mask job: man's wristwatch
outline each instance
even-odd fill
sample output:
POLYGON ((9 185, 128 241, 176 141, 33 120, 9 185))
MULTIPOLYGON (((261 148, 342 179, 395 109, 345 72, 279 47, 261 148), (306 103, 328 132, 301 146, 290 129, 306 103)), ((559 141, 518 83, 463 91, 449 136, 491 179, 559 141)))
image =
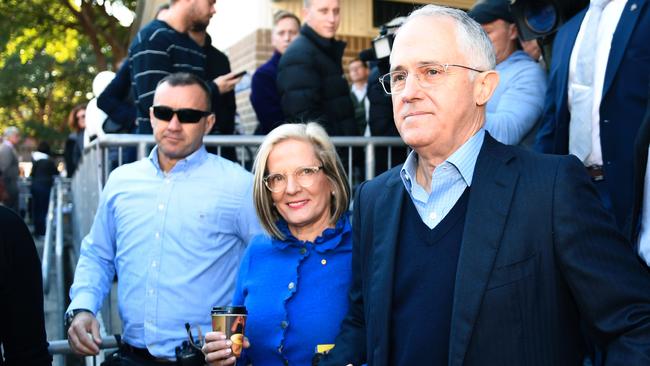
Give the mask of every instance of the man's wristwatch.
POLYGON ((73 320, 76 315, 82 312, 87 312, 92 313, 90 310, 86 309, 71 309, 65 313, 64 320, 65 328, 68 328, 71 324, 73 320))

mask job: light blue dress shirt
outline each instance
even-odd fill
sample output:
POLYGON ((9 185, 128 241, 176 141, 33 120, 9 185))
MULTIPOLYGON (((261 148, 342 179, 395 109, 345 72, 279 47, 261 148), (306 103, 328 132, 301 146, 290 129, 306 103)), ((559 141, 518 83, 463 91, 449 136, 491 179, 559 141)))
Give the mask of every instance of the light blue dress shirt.
POLYGON ((400 172, 403 183, 423 222, 431 229, 438 225, 451 210, 467 187, 471 186, 472 179, 477 158, 484 141, 485 130, 481 129, 441 164, 435 168, 431 180, 431 193, 429 194, 416 180, 418 157, 416 151, 411 151, 400 172))
POLYGON ((539 120, 543 111, 547 86, 546 74, 543 68, 523 51, 518 50, 496 66, 496 70, 499 74, 499 83, 486 108, 486 116, 485 129, 497 140, 505 144, 514 145, 519 144, 539 120))
POLYGON ((123 325, 123 340, 133 346, 148 349, 154 356, 175 359, 174 348, 187 338, 184 325, 187 321, 193 326, 200 325, 204 332, 211 329, 211 306, 229 305, 232 299, 238 267, 246 247, 252 237, 262 232, 254 209, 252 197, 252 175, 237 164, 208 153, 203 146, 199 150, 177 163, 167 174, 158 167, 157 146, 146 159, 122 166, 112 172, 101 195, 98 209, 90 232, 83 240, 73 286, 69 292, 72 300, 69 309, 85 308, 96 314, 113 281, 114 273, 118 274, 118 306, 123 325))

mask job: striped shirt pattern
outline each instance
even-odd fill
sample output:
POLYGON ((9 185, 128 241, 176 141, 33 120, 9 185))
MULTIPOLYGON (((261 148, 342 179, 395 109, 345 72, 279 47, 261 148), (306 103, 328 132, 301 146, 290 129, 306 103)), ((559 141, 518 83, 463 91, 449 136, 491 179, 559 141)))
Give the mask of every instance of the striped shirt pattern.
POLYGON ((431 229, 438 225, 451 210, 467 187, 471 186, 472 179, 477 158, 484 141, 485 130, 481 129, 446 160, 435 169, 432 175, 430 195, 416 180, 417 162, 418 156, 414 150, 410 153, 400 172, 403 183, 423 222, 431 229))
MULTIPOLYGON (((206 81, 206 57, 201 47, 186 34, 178 32, 162 21, 154 20, 139 32, 129 48, 129 62, 131 66, 131 82, 137 109, 137 121, 139 133, 152 133, 149 117, 149 108, 153 103, 153 98, 157 84, 161 79, 170 74, 178 72, 186 72, 194 74, 206 81)), ((207 84, 212 88, 216 88, 215 84, 211 82, 207 84)))

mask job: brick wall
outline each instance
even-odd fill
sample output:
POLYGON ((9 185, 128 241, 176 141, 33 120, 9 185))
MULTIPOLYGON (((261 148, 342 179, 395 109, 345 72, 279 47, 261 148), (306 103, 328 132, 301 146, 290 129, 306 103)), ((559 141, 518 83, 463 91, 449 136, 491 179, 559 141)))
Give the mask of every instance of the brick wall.
MULTIPOLYGON (((271 45, 271 31, 268 29, 259 29, 242 39, 227 50, 231 65, 233 71, 247 70, 249 73, 248 81, 256 69, 272 56, 273 48, 271 45)), ((252 134, 256 127, 258 122, 249 100, 250 92, 250 85, 244 82, 240 90, 239 87, 236 95, 237 109, 240 120, 240 130, 247 134, 252 134)), ((347 65, 350 60, 358 56, 359 52, 364 49, 370 47, 371 41, 370 37, 350 36, 341 35, 343 36, 336 37, 348 43, 344 54, 343 61, 344 70, 347 74, 347 65)))

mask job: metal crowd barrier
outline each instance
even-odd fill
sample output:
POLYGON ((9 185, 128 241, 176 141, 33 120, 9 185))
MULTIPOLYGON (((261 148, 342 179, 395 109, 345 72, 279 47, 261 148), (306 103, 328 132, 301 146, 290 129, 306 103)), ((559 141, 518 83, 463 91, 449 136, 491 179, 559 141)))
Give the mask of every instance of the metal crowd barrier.
MULTIPOLYGON (((63 275, 63 257, 64 245, 63 240, 64 212, 72 214, 68 222, 72 222, 72 238, 74 245, 70 254, 74 258, 78 257, 79 246, 83 237, 89 232, 97 207, 100 193, 111 171, 116 167, 125 163, 129 154, 135 159, 140 159, 146 156, 155 143, 153 135, 109 134, 93 141, 84 148, 84 156, 72 180, 63 178, 56 180, 51 197, 48 215, 42 268, 44 288, 47 294, 50 287, 49 271, 52 242, 52 230, 55 230, 54 241, 55 264, 58 270, 56 286, 62 315, 66 293, 63 275), (72 204, 68 205, 63 196, 71 198, 72 204)), ((332 137, 332 141, 340 154, 344 152, 349 182, 353 185, 354 167, 353 162, 358 153, 364 153, 365 179, 373 179, 375 171, 375 152, 378 147, 387 148, 387 167, 393 166, 393 148, 405 146, 399 137, 332 137)), ((236 147, 238 163, 250 170, 258 146, 262 143, 264 136, 241 135, 219 136, 204 136, 204 144, 209 147, 215 147, 220 156, 222 147, 236 147)), ((111 301, 106 301, 98 317, 104 342, 101 348, 117 348, 115 336, 105 336, 105 332, 120 333, 114 324, 120 321, 114 317, 111 301)), ((62 355, 72 353, 66 339, 50 341, 50 353, 55 355, 55 364, 61 360, 62 355)), ((86 358, 86 365, 99 364, 103 359, 103 354, 86 358)), ((57 335, 65 338, 63 325, 57 335)))

